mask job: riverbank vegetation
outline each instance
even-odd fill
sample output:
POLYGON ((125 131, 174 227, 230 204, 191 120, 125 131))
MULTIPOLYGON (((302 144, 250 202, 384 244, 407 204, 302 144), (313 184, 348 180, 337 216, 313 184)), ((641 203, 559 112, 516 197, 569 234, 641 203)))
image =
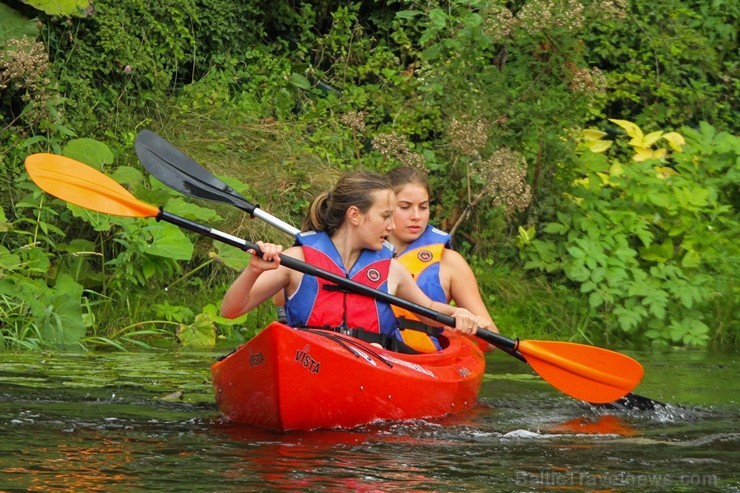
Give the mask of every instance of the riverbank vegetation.
POLYGON ((433 222, 454 233, 455 246, 471 261, 493 317, 505 335, 614 344, 704 345, 738 343, 738 118, 737 3, 732 1, 554 0, 412 2, 238 2, 223 0, 38 2, 0 1, 0 258, 0 337, 5 348, 38 348, 63 345, 128 347, 175 339, 183 344, 237 343, 250 337, 276 315, 268 305, 234 322, 218 316, 219 299, 247 258, 243 253, 153 220, 102 216, 62 202, 40 191, 25 174, 23 160, 33 152, 61 153, 105 171, 141 199, 198 222, 248 239, 291 243, 289 236, 222 204, 190 200, 160 184, 143 170, 134 153, 133 139, 142 128, 155 131, 274 216, 299 226, 308 203, 344 170, 360 168, 383 172, 402 164, 426 169, 433 185, 433 222))

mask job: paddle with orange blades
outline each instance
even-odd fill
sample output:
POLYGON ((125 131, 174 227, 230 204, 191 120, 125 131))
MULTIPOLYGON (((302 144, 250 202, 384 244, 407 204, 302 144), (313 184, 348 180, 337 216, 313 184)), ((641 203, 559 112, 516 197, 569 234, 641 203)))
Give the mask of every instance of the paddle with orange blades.
MULTIPOLYGON (((547 341, 519 341, 479 328, 475 335, 526 360, 540 376, 561 391, 577 399, 595 403, 609 403, 625 396, 638 384, 643 374, 642 366, 632 358, 610 350, 575 343, 547 341)), ((93 168, 66 157, 50 154, 35 154, 28 157, 25 162, 29 176, 43 190, 63 200, 85 208, 108 214, 131 217, 152 218, 165 221, 247 251, 254 250, 260 256, 261 252, 257 245, 172 214, 163 209, 140 201, 114 180, 93 168)), ((381 301, 401 307, 449 326, 455 326, 454 318, 313 266, 295 258, 280 254, 280 261, 285 267, 332 282, 352 292, 369 296, 381 301)))
MULTIPOLYGON (((261 210, 236 191, 199 164, 156 133, 144 129, 136 136, 135 147, 139 159, 148 171, 163 183, 180 192, 196 198, 211 200, 232 205, 277 227, 288 234, 295 235, 299 230, 261 210)), ((557 377, 557 369, 549 367, 545 363, 540 363, 535 350, 530 350, 527 359, 510 344, 500 344, 487 340, 501 349, 525 362, 539 366, 540 373, 545 371, 554 373, 553 378, 567 378, 567 375, 557 377)), ((608 403, 613 407, 650 409, 663 404, 648 398, 630 393, 616 401, 608 403)), ((597 359, 602 356, 601 350, 590 356, 597 359)), ((581 358, 589 358, 588 354, 583 354, 581 358)))

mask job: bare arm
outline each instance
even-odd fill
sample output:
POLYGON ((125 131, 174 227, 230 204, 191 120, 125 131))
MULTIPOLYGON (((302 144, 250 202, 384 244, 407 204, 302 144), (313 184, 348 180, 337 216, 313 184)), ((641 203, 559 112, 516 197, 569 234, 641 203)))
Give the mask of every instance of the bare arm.
MULTIPOLYGON (((392 260, 389 276, 389 292, 411 302, 455 318, 456 323, 455 330, 473 335, 478 327, 491 328, 491 322, 473 314, 468 309, 432 301, 418 286, 411 275, 400 262, 392 260)), ((435 320, 420 316, 423 322, 434 326, 440 323, 435 320)))
MULTIPOLYGON (((286 287, 290 285, 293 273, 290 269, 280 265, 279 255, 282 250, 282 245, 258 243, 264 254, 263 257, 251 256, 249 264, 230 287, 224 297, 221 307, 221 314, 228 318, 236 318, 246 313, 286 287)), ((285 250, 284 255, 302 257, 302 251, 299 246, 285 250)))
POLYGON ((457 252, 453 250, 445 250, 442 259, 440 267, 440 273, 443 285, 446 289, 449 299, 455 302, 456 305, 467 309, 472 313, 486 320, 490 323, 490 331, 499 332, 482 299, 476 278, 471 268, 464 258, 457 252))

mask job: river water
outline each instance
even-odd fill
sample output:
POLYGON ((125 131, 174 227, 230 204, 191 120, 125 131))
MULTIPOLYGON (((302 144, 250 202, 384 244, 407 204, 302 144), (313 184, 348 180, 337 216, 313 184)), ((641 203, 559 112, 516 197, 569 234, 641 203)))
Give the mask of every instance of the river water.
POLYGON ((290 433, 274 433, 223 422, 215 407, 209 377, 209 366, 220 353, 173 350, 156 352, 28 353, 0 352, 0 491, 88 492, 173 491, 204 492, 290 491, 313 492, 486 492, 491 491, 740 492, 740 384, 736 354, 704 351, 629 352, 646 366, 646 375, 635 393, 669 404, 654 410, 614 409, 591 406, 564 396, 534 375, 527 366, 499 352, 490 353, 478 407, 470 412, 440 420, 380 424, 351 430, 290 433))

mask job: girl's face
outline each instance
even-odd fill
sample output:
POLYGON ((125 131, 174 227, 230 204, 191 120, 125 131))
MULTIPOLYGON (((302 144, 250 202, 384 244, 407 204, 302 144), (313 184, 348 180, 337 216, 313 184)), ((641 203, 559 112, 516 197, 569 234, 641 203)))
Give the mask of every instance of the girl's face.
POLYGON ((429 206, 429 196, 427 190, 423 185, 412 183, 405 186, 399 191, 396 194, 397 205, 393 217, 395 225, 393 236, 407 245, 417 239, 424 231, 428 225, 430 213, 429 206))
POLYGON ((394 228, 393 213, 396 206, 396 200, 395 195, 392 190, 378 190, 371 193, 373 204, 371 208, 365 213, 360 213, 360 218, 358 235, 362 243, 362 247, 377 251, 381 250, 385 241, 387 240, 394 228))

